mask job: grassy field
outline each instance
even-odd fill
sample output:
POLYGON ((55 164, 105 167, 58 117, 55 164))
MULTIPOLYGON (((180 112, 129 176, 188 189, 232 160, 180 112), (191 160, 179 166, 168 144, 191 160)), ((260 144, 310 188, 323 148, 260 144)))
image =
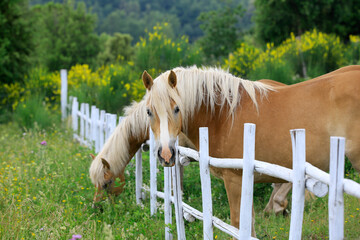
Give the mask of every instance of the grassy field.
MULTIPOLYGON (((136 205, 135 194, 135 168, 133 160, 128 166, 126 172, 126 190, 112 202, 106 199, 101 204, 102 210, 91 208, 91 202, 94 190, 89 178, 88 171, 91 159, 89 155, 92 151, 79 145, 72 140, 71 133, 57 127, 47 131, 33 130, 25 131, 13 124, 0 125, 0 239, 71 239, 73 235, 81 235, 83 239, 164 239, 164 223, 162 209, 154 217, 150 217, 149 200, 145 201, 143 206, 136 205)), ((256 230, 259 239, 287 239, 290 225, 290 216, 263 215, 262 211, 266 204, 271 190, 265 185, 256 186, 255 204, 256 216, 256 230)), ((303 239, 328 239, 327 197, 306 203, 303 230, 303 239)), ((184 201, 201 211, 201 191, 198 165, 194 164, 185 170, 184 190, 184 201)), ((360 239, 360 201, 352 197, 345 195, 345 239, 360 239)), ((212 178, 214 214, 229 223, 229 209, 223 184, 219 179, 212 178)), ((197 221, 193 223, 186 223, 187 239, 202 239, 202 223, 197 221)), ((230 237, 214 229, 215 239, 230 239, 230 237)), ((359 174, 350 172, 347 177, 360 182, 359 174)), ((158 188, 162 190, 162 182, 163 176, 161 170, 158 179, 158 188)), ((145 169, 144 174, 144 183, 148 185, 149 173, 145 169)), ((148 157, 144 154, 144 168, 148 169, 148 157)), ((175 226, 171 226, 172 231, 176 231, 175 226)))

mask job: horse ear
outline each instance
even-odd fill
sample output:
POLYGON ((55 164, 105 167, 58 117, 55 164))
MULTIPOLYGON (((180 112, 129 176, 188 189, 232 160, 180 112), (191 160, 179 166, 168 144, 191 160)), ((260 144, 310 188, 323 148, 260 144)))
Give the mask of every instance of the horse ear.
POLYGON ((177 77, 175 73, 171 70, 171 71, 168 78, 169 85, 173 88, 175 88, 177 83, 177 77))
POLYGON ((94 160, 96 156, 90 153, 90 155, 92 159, 93 160, 94 160))
POLYGON ((102 162, 104 168, 106 168, 110 170, 110 164, 103 158, 101 158, 102 162))
POLYGON ((151 76, 148 74, 146 70, 145 69, 142 75, 142 79, 145 87, 149 90, 150 90, 153 84, 153 80, 151 76))

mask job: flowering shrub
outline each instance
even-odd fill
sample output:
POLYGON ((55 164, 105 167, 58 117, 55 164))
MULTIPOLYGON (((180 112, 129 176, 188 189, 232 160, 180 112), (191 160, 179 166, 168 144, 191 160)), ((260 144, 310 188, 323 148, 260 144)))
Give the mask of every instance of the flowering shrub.
POLYGON ((170 32, 170 26, 167 22, 162 24, 158 24, 153 27, 153 31, 148 33, 147 38, 140 38, 140 41, 136 44, 135 65, 140 69, 146 70, 151 68, 155 68, 160 72, 179 66, 187 66, 202 63, 203 56, 201 50, 195 48, 190 45, 187 36, 183 36, 179 39, 174 40, 167 36, 166 32, 170 32))
POLYGON ((349 43, 346 49, 345 56, 346 60, 348 64, 360 64, 360 36, 349 35, 349 43))
POLYGON ((122 65, 118 64, 113 64, 100 67, 98 70, 93 72, 87 65, 77 65, 71 68, 68 75, 69 95, 76 96, 80 102, 85 102, 96 106, 109 112, 117 113, 121 113, 123 107, 129 105, 132 100, 140 100, 145 92, 141 79, 141 72, 133 71, 133 62, 129 62, 122 65))
POLYGON ((243 77, 252 77, 256 79, 264 78, 268 78, 288 83, 293 83, 292 77, 297 74, 306 77, 303 68, 305 64, 308 77, 315 77, 333 70, 345 64, 344 53, 344 47, 339 38, 333 35, 325 34, 314 30, 310 32, 306 32, 301 36, 297 38, 293 34, 280 45, 276 47, 272 44, 267 44, 266 49, 262 50, 243 44, 233 53, 229 57, 225 62, 225 66, 229 68, 230 71, 243 77))

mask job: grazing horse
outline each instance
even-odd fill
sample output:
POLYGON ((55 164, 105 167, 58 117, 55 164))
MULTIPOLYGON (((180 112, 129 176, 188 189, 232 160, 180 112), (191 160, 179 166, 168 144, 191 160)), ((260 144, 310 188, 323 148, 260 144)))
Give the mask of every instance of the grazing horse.
MULTIPOLYGON (((350 66, 338 70, 337 74, 325 75, 311 80, 288 86, 271 86, 265 83, 248 81, 234 76, 220 69, 212 68, 200 69, 196 67, 184 68, 180 67, 163 73, 153 81, 150 75, 145 71, 143 75, 143 81, 147 91, 145 98, 147 107, 146 111, 150 120, 150 125, 155 135, 157 158, 164 167, 174 166, 175 160, 175 149, 174 145, 176 137, 182 130, 198 148, 199 136, 199 127, 209 127, 209 152, 212 157, 223 158, 241 158, 243 154, 243 129, 244 123, 253 123, 257 125, 255 155, 257 159, 292 169, 292 157, 291 142, 289 134, 290 129, 302 128, 306 129, 306 161, 325 171, 329 169, 329 150, 330 136, 342 136, 346 138, 346 154, 355 169, 360 171, 360 127, 359 123, 360 119, 360 66, 350 66)), ((231 223, 234 227, 239 227, 239 215, 241 195, 242 175, 242 170, 230 169, 222 169, 211 167, 212 173, 224 180, 226 190, 230 208, 231 223)), ((265 175, 255 174, 254 182, 284 182, 279 179, 265 175)), ((254 225, 251 234, 255 236, 254 225)))
POLYGON ((111 194, 117 195, 122 193, 125 182, 124 172, 125 168, 141 145, 141 144, 145 142, 148 137, 148 123, 145 112, 146 108, 144 101, 137 103, 133 103, 130 107, 126 108, 125 113, 126 116, 116 128, 103 147, 97 156, 93 156, 93 160, 90 166, 89 172, 92 183, 96 186, 96 190, 93 201, 97 202, 101 200, 103 195, 103 190, 107 191, 111 194), (121 185, 117 187, 113 186, 116 178, 120 178, 121 185))

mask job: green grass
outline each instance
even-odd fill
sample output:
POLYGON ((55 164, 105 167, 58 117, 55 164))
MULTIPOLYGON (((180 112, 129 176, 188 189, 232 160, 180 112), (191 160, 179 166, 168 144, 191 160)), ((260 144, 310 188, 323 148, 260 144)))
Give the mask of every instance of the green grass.
MULTIPOLYGON (((126 171, 126 187, 124 192, 111 203, 106 199, 100 203, 102 210, 91 207, 94 190, 88 175, 88 169, 91 161, 89 155, 92 151, 81 146, 72 140, 71 132, 58 128, 51 128, 46 131, 34 129, 25 132, 15 124, 8 123, 0 126, 0 239, 70 239, 73 234, 81 234, 84 239, 164 239, 164 217, 161 209, 154 217, 150 216, 149 200, 144 201, 143 207, 136 205, 135 194, 135 164, 132 160, 126 171), (47 145, 41 145, 41 141, 46 141, 47 145)), ((256 188, 255 202, 257 235, 261 239, 287 239, 290 225, 290 216, 285 217, 270 215, 264 215, 262 211, 266 204, 269 196, 269 189, 261 185, 256 188)), ((328 238, 327 197, 306 203, 304 216, 303 239, 324 239, 328 238)), ((201 190, 198 164, 193 164, 185 169, 184 192, 184 201, 201 211, 201 190)), ((345 239, 358 239, 360 235, 360 200, 345 195, 345 239)), ((212 178, 212 188, 214 215, 230 223, 229 210, 225 190, 221 180, 212 178)), ((202 222, 196 221, 192 223, 185 222, 187 239, 202 239, 202 222)), ((149 185, 149 170, 148 156, 144 153, 144 184, 149 185)), ((227 235, 214 228, 214 235, 216 239, 231 239, 227 235)), ((162 168, 158 177, 158 189, 162 189, 163 177, 162 168)), ((352 178, 359 182, 360 178, 357 173, 351 173, 348 177, 352 178)), ((176 240, 176 228, 174 223, 171 227, 176 240)), ((173 213, 173 224, 176 217, 173 213)))

